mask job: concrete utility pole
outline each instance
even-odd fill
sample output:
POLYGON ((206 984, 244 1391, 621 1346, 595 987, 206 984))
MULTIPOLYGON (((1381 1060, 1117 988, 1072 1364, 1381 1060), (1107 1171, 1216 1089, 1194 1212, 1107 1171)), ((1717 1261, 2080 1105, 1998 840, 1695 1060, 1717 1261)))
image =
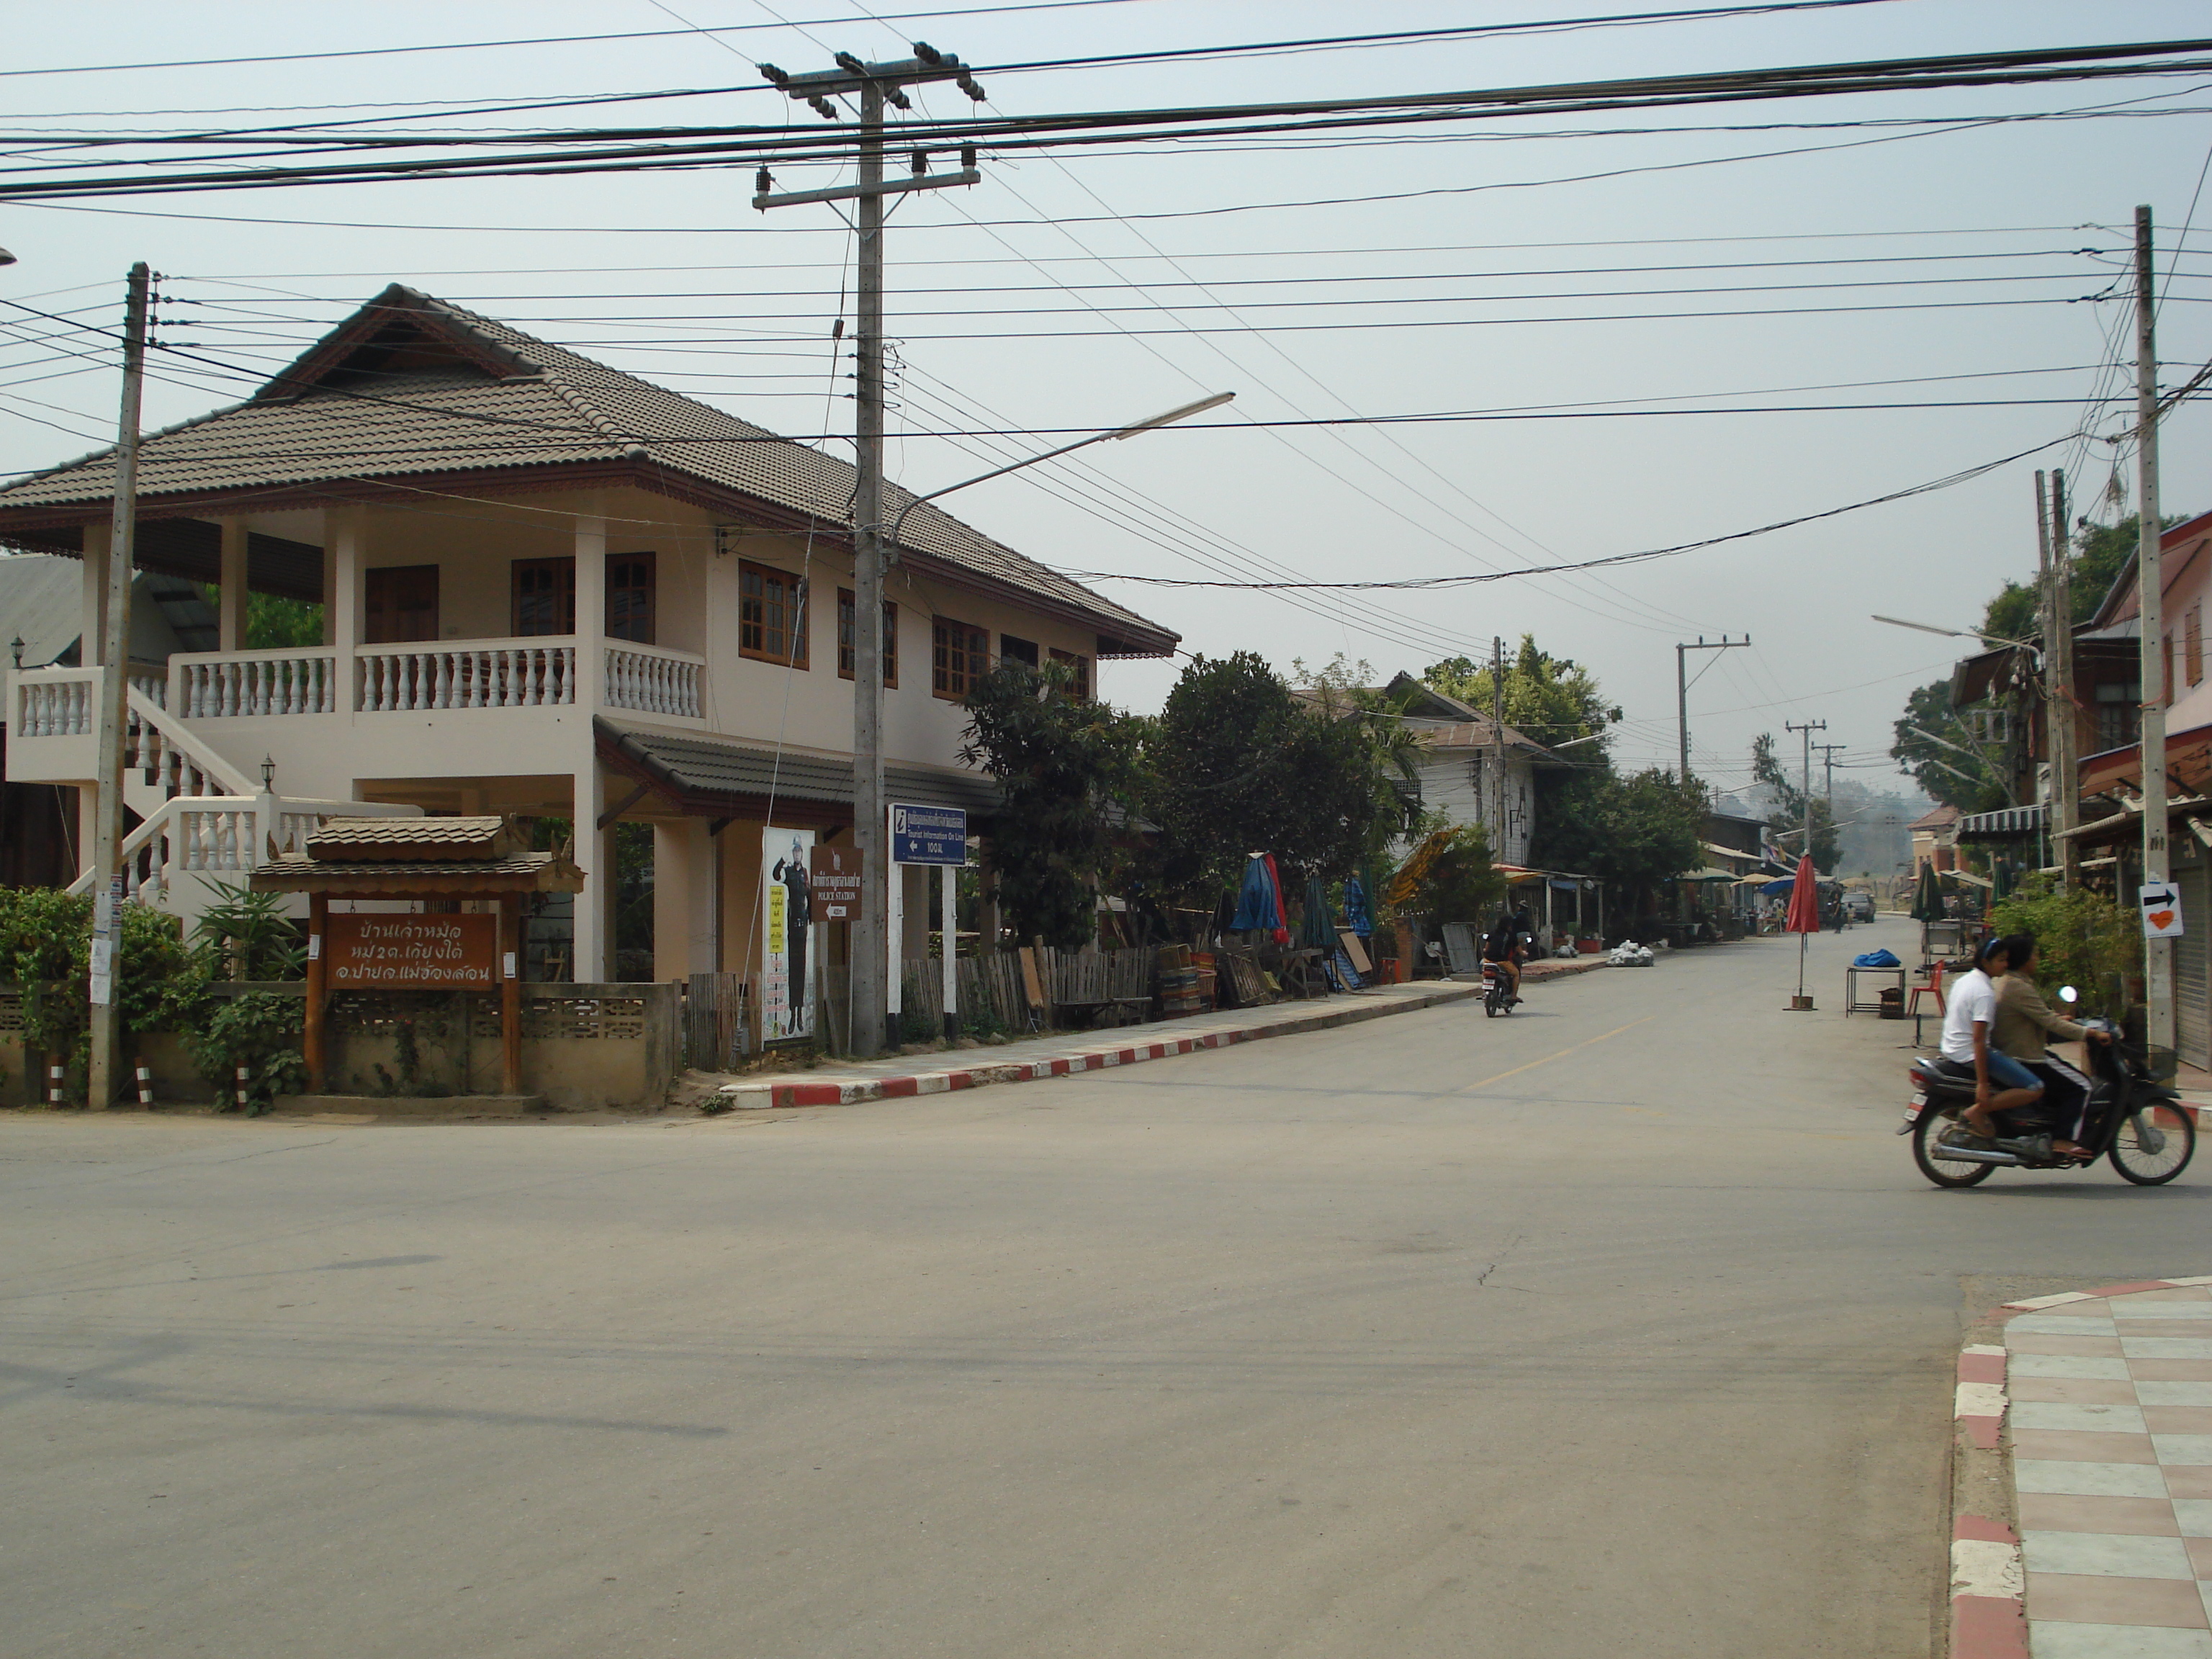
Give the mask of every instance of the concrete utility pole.
POLYGON ((2048 837, 2057 848, 2063 886, 2070 890, 2078 884, 2080 850, 2072 832, 2078 822, 2078 711, 2074 690, 2071 642, 2070 544, 2063 470, 2051 472, 2046 495, 2041 472, 2038 474, 2039 538, 2044 569, 2045 692, 2049 755, 2048 837))
POLYGON ((1848 745, 1837 744, 1812 745, 1824 754, 1824 793, 1832 817, 1833 806, 1832 780, 1833 754, 1844 750, 1848 745))
POLYGON ((1825 732, 1827 728, 1825 721, 1800 724, 1785 722, 1785 732, 1802 732, 1804 745, 1802 778, 1803 820, 1801 856, 1809 860, 1813 855, 1813 828, 1812 798, 1809 786, 1810 772, 1811 734, 1815 732, 1825 732))
POLYGON ((884 106, 911 109, 902 87, 949 79, 977 102, 984 94, 957 58, 916 41, 914 58, 885 64, 865 63, 848 53, 837 53, 838 70, 793 76, 765 63, 758 66, 765 78, 831 120, 842 118, 833 98, 859 95, 859 181, 855 185, 772 194, 769 169, 762 167, 753 204, 758 210, 795 204, 854 200, 858 202, 854 556, 854 842, 861 860, 862 899, 852 931, 850 1045, 863 1056, 898 1040, 888 1012, 890 971, 888 828, 881 733, 883 702, 882 613, 884 568, 881 453, 884 416, 883 198, 888 195, 980 182, 973 147, 963 148, 960 172, 928 175, 927 153, 916 151, 913 177, 887 183, 884 178, 884 106))
MULTIPOLYGON (((2138 419, 2137 422, 2139 536, 2138 550, 2141 684, 2140 747, 2142 802, 2142 882, 2163 884, 2169 877, 2167 782, 2165 714, 2168 666, 2162 616, 2162 570, 2157 443, 2158 398, 2151 208, 2142 204, 2135 210, 2138 419)), ((2167 938, 2146 938, 2147 1044, 2171 1051, 2175 1046, 2172 942, 2167 938)))
POLYGON ((1686 707, 1687 680, 1686 672, 1686 653, 1691 650, 1717 650, 1747 647, 1751 642, 1747 633, 1741 641, 1733 641, 1724 635, 1720 641, 1706 641, 1701 635, 1694 644, 1678 643, 1675 647, 1678 658, 1678 722, 1680 752, 1679 781, 1686 784, 1690 776, 1690 738, 1687 726, 1686 707))
POLYGON ((1504 862, 1506 793, 1504 757, 1502 637, 1493 636, 1493 701, 1492 793, 1495 804, 1495 843, 1491 853, 1494 860, 1504 862))
POLYGON ((101 644, 100 708, 96 752, 100 764, 94 834, 94 917, 89 976, 90 1047, 87 1099, 94 1110, 112 1105, 120 1074, 119 1024, 113 988, 113 971, 121 937, 120 898, 114 890, 123 826, 128 714, 130 617, 134 560, 136 489, 150 271, 142 260, 130 272, 124 332, 124 370, 118 436, 106 615, 101 644))

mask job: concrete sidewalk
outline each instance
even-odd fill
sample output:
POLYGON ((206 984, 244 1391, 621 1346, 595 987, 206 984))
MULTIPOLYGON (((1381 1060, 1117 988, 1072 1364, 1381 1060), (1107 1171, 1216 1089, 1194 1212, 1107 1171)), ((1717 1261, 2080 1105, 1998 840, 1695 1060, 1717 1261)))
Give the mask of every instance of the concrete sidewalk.
POLYGON ((1965 1456, 2002 1458, 2016 1528, 2001 1517, 1961 1513, 1954 1517, 1953 1659, 2212 1659, 2212 1277, 2148 1281, 2026 1299, 2002 1308, 2002 1342, 1971 1345, 1960 1356, 1956 1407, 1965 1456))
MULTIPOLYGON (((750 1076, 731 1081, 704 1097, 740 1109, 843 1104, 1027 1081, 1147 1061, 1265 1038, 1323 1030, 1480 997, 1480 981, 1424 981, 1405 985, 1378 986, 1318 1000, 1209 1013, 1095 1032, 1049 1034, 1002 1045, 827 1065, 811 1071, 750 1076)), ((1605 967, 1603 957, 1528 964, 1523 981, 1533 982, 1605 967)))

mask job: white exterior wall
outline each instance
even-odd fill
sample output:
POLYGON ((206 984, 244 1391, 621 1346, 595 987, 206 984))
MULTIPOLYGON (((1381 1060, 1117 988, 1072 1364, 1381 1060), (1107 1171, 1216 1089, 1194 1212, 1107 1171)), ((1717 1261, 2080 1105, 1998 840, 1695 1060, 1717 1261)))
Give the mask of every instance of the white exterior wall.
POLYGON ((1534 771, 1527 761, 1509 750, 1505 757, 1506 816, 1502 835, 1494 823, 1494 793, 1490 782, 1493 755, 1488 750, 1457 749, 1429 752, 1418 763, 1424 810, 1442 812, 1453 824, 1480 824, 1491 830, 1492 855, 1497 861, 1527 866, 1534 825, 1534 771))
MULTIPOLYGON (((781 532, 748 531, 718 555, 713 514, 663 497, 623 489, 532 495, 504 502, 427 496, 418 507, 366 506, 241 518, 237 526, 325 547, 325 647, 287 653, 215 653, 173 658, 167 691, 168 725, 256 784, 265 756, 286 797, 416 803, 429 810, 569 817, 590 886, 578 899, 574 978, 604 978, 611 952, 606 905, 612 835, 594 828, 599 814, 623 802, 634 786, 597 763, 592 717, 841 758, 851 754, 854 684, 837 672, 836 598, 853 585, 850 556, 781 532), (576 700, 520 707, 375 708, 364 704, 364 661, 399 653, 428 657, 478 640, 496 646, 574 647, 576 700), (602 690, 604 641, 602 557, 648 550, 656 555, 655 647, 699 659, 701 712, 697 718, 610 706, 602 690), (185 719, 185 680, 196 665, 331 656, 336 706, 326 712, 234 713, 185 719), (744 657, 739 644, 740 565, 746 560, 809 578, 809 665, 803 670, 744 657), (377 568, 431 564, 440 568, 437 641, 364 646, 366 573, 377 568), (572 637, 512 641, 512 564, 520 559, 575 558, 578 632, 572 637)), ((1090 659, 1097 687, 1095 631, 894 566, 885 594, 898 605, 897 685, 886 690, 883 731, 886 760, 895 764, 956 769, 967 716, 962 704, 933 691, 933 623, 939 613, 989 631, 994 657, 1003 633, 1090 659)), ((624 814, 656 823, 657 862, 671 877, 656 905, 656 973, 664 977, 717 967, 741 971, 750 959, 757 835, 737 826, 715 841, 650 794, 624 814), (715 962, 713 896, 720 890, 721 949, 715 962)), ((9 687, 9 775, 18 781, 91 782, 89 735, 27 736, 26 679, 58 682, 72 671, 35 671, 9 687)), ((104 546, 100 526, 88 538, 86 610, 96 618, 104 546)))

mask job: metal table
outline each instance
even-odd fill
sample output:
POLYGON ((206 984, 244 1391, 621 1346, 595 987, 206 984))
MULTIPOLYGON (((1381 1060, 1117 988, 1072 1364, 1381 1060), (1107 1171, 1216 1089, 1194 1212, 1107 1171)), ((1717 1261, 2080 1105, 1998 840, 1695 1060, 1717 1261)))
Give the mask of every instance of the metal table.
POLYGON ((1863 1000, 1856 988, 1857 981, 1861 976, 1871 976, 1886 981, 1893 981, 1900 994, 1899 1008, 1902 1013, 1903 995, 1906 984, 1907 969, 1902 965, 1893 967, 1866 967, 1853 965, 1846 968, 1845 1016, 1858 1012, 1880 1012, 1882 1006, 1878 992, 1873 1000, 1863 1000))

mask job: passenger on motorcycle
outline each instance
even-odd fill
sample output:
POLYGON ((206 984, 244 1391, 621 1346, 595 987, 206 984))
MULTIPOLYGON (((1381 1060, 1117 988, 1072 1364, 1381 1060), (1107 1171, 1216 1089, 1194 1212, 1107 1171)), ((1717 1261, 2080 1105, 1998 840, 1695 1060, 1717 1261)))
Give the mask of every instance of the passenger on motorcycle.
POLYGON ((2011 940, 1999 936, 1982 945, 1973 969, 1947 987, 1945 1015, 1940 1048, 1941 1057, 1962 1075, 1970 1067, 1976 1085, 1976 1101, 1960 1115, 1965 1127, 1972 1134, 1988 1140, 1996 1137, 1991 1114, 2035 1105, 2044 1093, 2043 1081, 2021 1061, 2002 1052, 1990 1042, 1998 1015, 1996 981, 2008 973, 2011 940))
POLYGON ((2039 951, 2033 934, 2011 934, 2004 940, 2009 970, 1996 980, 1996 1009, 1992 1042, 1997 1052, 2033 1067, 2039 1066, 2064 1088, 2051 1103, 2063 1108, 2053 1125, 2055 1151, 2063 1156, 2082 1157, 2087 1154, 2076 1142, 2090 1090, 2089 1079, 2047 1053, 2048 1040, 2109 1042, 2109 1035, 2069 1020, 2050 1007, 2033 980, 2039 951))
POLYGON ((1509 994, 1517 1004, 1521 981, 1520 965, 1533 939, 1533 927, 1526 907, 1510 911, 1501 909, 1498 921, 1485 940, 1484 956, 1507 981, 1509 994))

